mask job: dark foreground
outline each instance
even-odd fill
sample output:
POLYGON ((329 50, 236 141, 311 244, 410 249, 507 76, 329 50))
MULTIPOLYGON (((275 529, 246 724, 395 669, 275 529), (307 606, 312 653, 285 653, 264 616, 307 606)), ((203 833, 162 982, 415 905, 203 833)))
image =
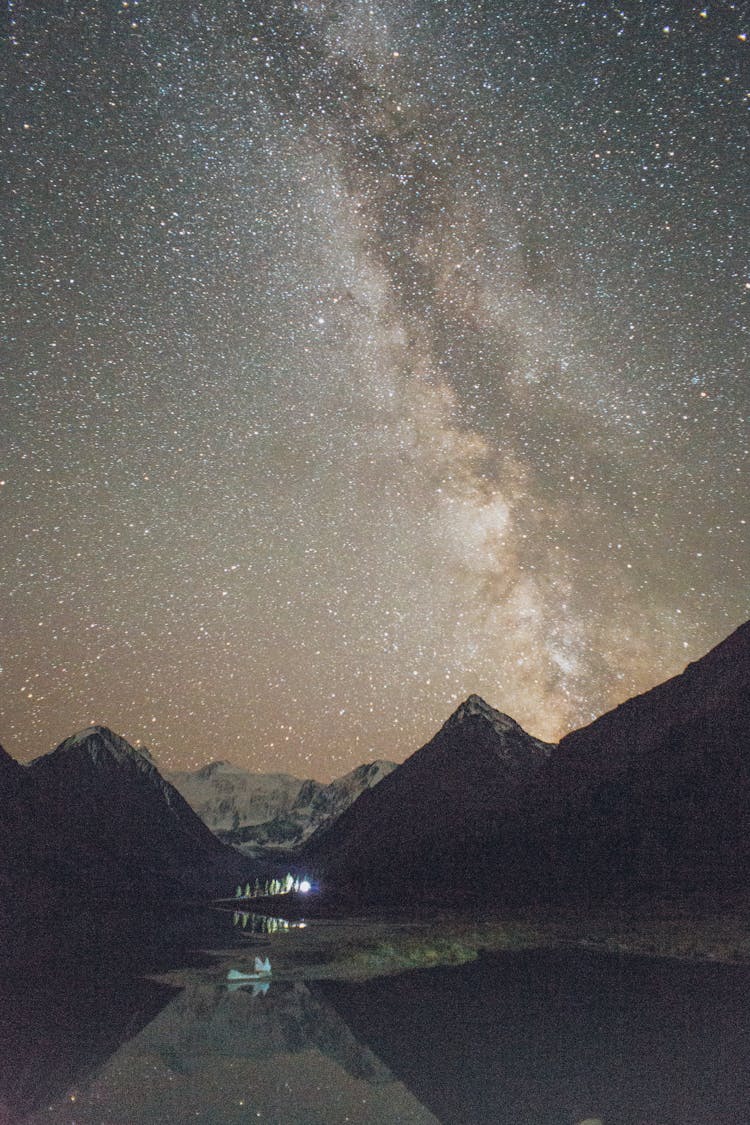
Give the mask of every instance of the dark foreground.
MULTIPOLYGON (((574 940, 572 927, 493 922, 420 923, 322 919, 290 930, 233 912, 193 911, 162 918, 102 915, 98 927, 44 973, 16 962, 0 986, 0 1122, 4 1125, 180 1125, 187 1121, 231 1125, 259 1120, 271 1125, 426 1125, 437 1121, 459 1125, 746 1125, 750 1118, 750 964, 719 962, 719 946, 691 959, 605 951, 602 927, 574 940), (271 982, 227 983, 227 970, 251 971, 255 954, 271 957, 271 982)), ((622 932, 609 934, 610 948, 622 943, 622 932)), ((685 918, 672 935, 685 934, 685 918)))

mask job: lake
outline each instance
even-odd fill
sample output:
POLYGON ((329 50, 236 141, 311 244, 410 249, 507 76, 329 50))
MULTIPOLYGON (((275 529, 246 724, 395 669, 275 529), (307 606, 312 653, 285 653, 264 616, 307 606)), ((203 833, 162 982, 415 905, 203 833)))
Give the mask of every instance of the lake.
MULTIPOLYGON (((605 954, 578 949, 531 949, 481 955, 470 963, 367 977, 348 960, 336 964, 335 950, 352 944, 352 923, 312 922, 304 931, 208 913, 192 919, 194 941, 166 930, 173 949, 172 972, 164 945, 147 944, 141 971, 135 971, 134 954, 115 959, 116 929, 110 926, 111 954, 27 979, 17 973, 0 988, 0 1122, 4 1125, 181 1125, 190 1122, 230 1125, 259 1121, 271 1125, 397 1125, 401 1123, 474 1125, 747 1125, 750 1120, 750 966, 605 954), (228 970, 251 972, 255 953, 272 960, 270 982, 227 983, 228 970), (327 962, 315 940, 323 931, 332 958, 327 962)), ((374 924, 359 924, 360 941, 374 924)))

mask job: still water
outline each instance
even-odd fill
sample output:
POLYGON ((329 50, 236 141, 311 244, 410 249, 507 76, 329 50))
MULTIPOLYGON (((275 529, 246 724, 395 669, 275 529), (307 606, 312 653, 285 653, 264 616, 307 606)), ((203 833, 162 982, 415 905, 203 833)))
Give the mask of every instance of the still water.
POLYGON ((283 930, 242 935, 227 919, 213 920, 201 929, 201 947, 222 949, 220 956, 180 956, 181 973, 153 978, 106 958, 62 972, 7 981, 0 990, 0 1125, 180 1125, 184 1123, 294 1125, 429 1125, 595 1125, 747 1125, 750 1121, 750 967, 614 956, 575 950, 539 950, 487 955, 464 966, 411 971, 367 980, 327 979, 318 969, 306 975, 303 956, 295 972, 272 973, 270 982, 227 983, 227 966, 251 967, 252 942, 276 964, 283 963, 283 930))

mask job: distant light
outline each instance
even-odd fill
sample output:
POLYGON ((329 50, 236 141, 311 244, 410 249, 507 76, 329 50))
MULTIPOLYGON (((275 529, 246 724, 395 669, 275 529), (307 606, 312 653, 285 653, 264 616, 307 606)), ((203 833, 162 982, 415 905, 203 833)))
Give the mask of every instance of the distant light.
POLYGON ((300 893, 307 893, 311 890, 311 886, 310 881, 304 880, 299 884, 299 889, 300 893))

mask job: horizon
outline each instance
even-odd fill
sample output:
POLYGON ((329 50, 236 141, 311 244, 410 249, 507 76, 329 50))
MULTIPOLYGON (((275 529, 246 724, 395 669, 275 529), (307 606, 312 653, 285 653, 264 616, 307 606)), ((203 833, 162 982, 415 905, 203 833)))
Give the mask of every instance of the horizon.
MULTIPOLYGON (((300 775, 290 771, 258 766, 252 764, 242 765, 229 758, 212 758, 188 767, 171 765, 154 753, 153 746, 139 738, 131 738, 106 722, 91 722, 87 726, 67 734, 48 750, 36 753, 27 759, 18 758, 11 754, 6 743, 0 739, 0 746, 16 761, 25 766, 57 749, 65 742, 104 730, 124 739, 132 748, 145 754, 156 767, 159 773, 197 773, 213 765, 227 765, 240 772, 265 776, 289 776, 302 781, 313 780, 325 785, 340 779, 358 768, 378 762, 400 765, 424 746, 471 700, 477 699, 494 713, 517 722, 513 716, 495 707, 480 695, 472 691, 445 716, 423 740, 409 750, 403 758, 381 756, 365 759, 327 776, 304 774, 300 775)), ((750 619, 740 624, 703 654, 697 660, 707 656, 742 629, 750 625, 750 619)), ((679 676, 696 660, 690 660, 675 674, 656 681, 644 690, 645 694, 679 676)), ((635 696, 630 696, 617 702, 611 707, 597 714, 584 726, 588 726, 629 700, 644 693, 639 691, 635 696)), ((568 735, 583 728, 575 726, 550 742, 555 748, 568 735)), ((518 724, 531 738, 539 738, 533 732, 518 724)))

